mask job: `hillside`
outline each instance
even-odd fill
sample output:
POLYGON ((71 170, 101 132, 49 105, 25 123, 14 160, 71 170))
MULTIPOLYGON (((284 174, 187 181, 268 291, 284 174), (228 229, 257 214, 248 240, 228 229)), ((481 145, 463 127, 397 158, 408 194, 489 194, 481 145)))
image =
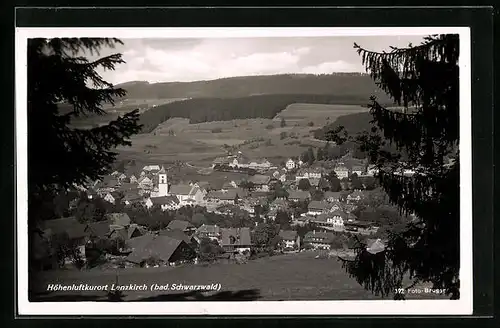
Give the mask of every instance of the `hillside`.
POLYGON ((143 126, 143 133, 147 133, 153 130, 160 124, 172 117, 188 118, 192 124, 197 123, 216 121, 227 121, 237 119, 260 118, 265 118, 272 119, 277 114, 291 104, 297 103, 316 104, 333 104, 356 105, 366 105, 368 97, 355 94, 330 95, 312 94, 274 94, 272 95, 264 95, 233 98, 197 98, 161 105, 151 109, 141 114, 140 122, 143 126))
POLYGON ((326 125, 322 128, 314 131, 314 137, 321 140, 325 140, 325 136, 326 132, 333 130, 339 126, 343 126, 347 132, 351 135, 355 135, 364 131, 370 131, 372 124, 370 123, 373 119, 372 115, 368 112, 363 112, 359 113, 355 113, 341 116, 336 119, 333 123, 326 125))
POLYGON ((377 95, 381 101, 388 101, 387 96, 379 89, 368 75, 357 73, 337 73, 328 75, 296 74, 234 77, 205 81, 183 82, 150 83, 143 81, 134 81, 116 85, 127 90, 127 98, 132 99, 138 98, 143 99, 170 98, 214 98, 245 97, 255 95, 278 94, 320 94, 355 95, 367 99, 372 95, 377 95))
MULTIPOLYGON (((316 139, 326 140, 325 135, 328 132, 342 125, 350 136, 354 136, 365 131, 369 133, 373 125, 371 122, 373 120, 373 116, 368 112, 359 112, 361 113, 356 113, 340 116, 332 123, 326 125, 322 128, 314 131, 313 134, 316 139)), ((386 143, 386 145, 382 147, 384 150, 392 153, 402 155, 401 160, 405 161, 408 160, 408 153, 404 150, 397 149, 394 143, 386 143)), ((359 150, 355 150, 356 156, 362 158, 367 155, 359 150)), ((353 150, 358 147, 347 141, 347 146, 353 150)), ((382 136, 380 129, 378 134, 382 136)))

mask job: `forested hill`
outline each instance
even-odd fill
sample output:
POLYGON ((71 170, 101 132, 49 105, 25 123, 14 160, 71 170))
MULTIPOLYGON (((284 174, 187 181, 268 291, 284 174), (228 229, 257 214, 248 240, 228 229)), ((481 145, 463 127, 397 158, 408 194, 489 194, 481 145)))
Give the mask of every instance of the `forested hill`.
POLYGON ((293 74, 235 77, 204 81, 183 82, 150 83, 143 81, 134 81, 116 85, 127 91, 127 98, 136 99, 196 98, 215 98, 244 97, 256 95, 281 94, 315 94, 358 95, 367 99, 372 95, 376 95, 382 101, 388 101, 387 96, 379 89, 368 75, 359 73, 335 73, 322 75, 304 74, 293 74))
POLYGON ((331 104, 364 105, 368 104, 370 96, 352 95, 347 94, 337 95, 297 94, 275 94, 273 95, 265 95, 234 98, 197 98, 160 105, 141 114, 140 122, 143 126, 142 133, 148 133, 155 129, 158 125, 172 117, 177 117, 188 118, 191 123, 198 123, 214 121, 224 121, 236 119, 257 118, 271 118, 291 104, 296 103, 331 104))

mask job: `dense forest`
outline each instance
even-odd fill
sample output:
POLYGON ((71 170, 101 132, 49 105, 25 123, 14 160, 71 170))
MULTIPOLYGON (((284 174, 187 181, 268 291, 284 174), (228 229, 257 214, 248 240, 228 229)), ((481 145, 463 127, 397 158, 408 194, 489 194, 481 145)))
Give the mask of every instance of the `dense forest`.
POLYGON ((236 119, 257 118, 271 118, 291 104, 296 103, 333 104, 362 105, 366 105, 368 97, 364 95, 351 94, 333 95, 309 94, 275 94, 271 95, 264 95, 233 98, 197 98, 165 104, 151 109, 140 115, 140 122, 143 126, 142 133, 148 133, 155 129, 158 125, 172 117, 177 117, 188 118, 191 124, 214 121, 224 121, 236 119))
POLYGON ((336 73, 319 75, 307 74, 293 74, 233 77, 206 81, 182 82, 152 83, 141 81, 128 82, 116 86, 126 90, 128 99, 155 99, 178 98, 216 98, 243 97, 255 95, 276 94, 344 94, 349 95, 354 94, 365 98, 365 103, 370 95, 375 95, 382 101, 390 100, 375 84, 368 75, 357 73, 336 73))

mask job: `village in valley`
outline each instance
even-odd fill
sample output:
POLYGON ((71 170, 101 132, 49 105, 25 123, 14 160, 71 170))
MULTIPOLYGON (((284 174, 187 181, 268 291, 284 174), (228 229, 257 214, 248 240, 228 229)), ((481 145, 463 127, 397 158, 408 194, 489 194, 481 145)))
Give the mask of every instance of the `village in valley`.
POLYGON ((28 278, 20 275, 18 280, 28 289, 28 300, 20 299, 20 303, 47 302, 80 302, 97 305, 113 301, 292 301, 460 298, 460 195, 458 82, 458 36, 382 35, 266 36, 245 31, 241 33, 188 37, 126 38, 125 42, 114 38, 28 38, 28 84, 27 131, 17 131, 28 151, 26 164, 18 171, 18 256, 20 272, 27 266, 28 278), (446 78, 431 84, 429 78, 434 68, 446 78), (418 76, 418 88, 405 86, 418 76), (420 288, 439 291, 410 294, 420 288))
POLYGON ((349 152, 334 161, 315 161, 311 148, 304 155, 274 164, 264 158, 249 158, 240 151, 213 159, 212 166, 204 170, 207 180, 180 181, 176 176, 177 169, 161 164, 139 166, 132 161, 99 180, 90 182, 85 186, 79 185, 67 193, 69 208, 62 210, 66 217, 46 221, 40 228, 41 233, 35 248, 42 269, 66 267, 110 269, 114 268, 192 265, 222 261, 233 261, 240 264, 259 257, 315 251, 319 251, 317 256, 354 256, 353 250, 361 240, 375 252, 383 250, 386 233, 399 218, 393 219, 398 215, 390 206, 376 180, 377 169, 365 159, 354 158, 349 152), (58 243, 49 245, 47 236, 58 236, 58 243), (394 218, 380 218, 385 213, 394 218))

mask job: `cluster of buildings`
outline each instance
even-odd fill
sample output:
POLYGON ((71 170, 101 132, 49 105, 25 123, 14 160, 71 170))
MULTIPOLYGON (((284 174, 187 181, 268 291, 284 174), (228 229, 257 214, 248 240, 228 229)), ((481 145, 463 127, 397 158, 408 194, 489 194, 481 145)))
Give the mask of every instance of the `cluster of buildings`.
POLYGON ((239 151, 237 155, 230 155, 226 157, 220 157, 215 159, 212 164, 212 168, 215 168, 217 166, 226 166, 231 168, 242 169, 251 169, 259 171, 265 171, 277 168, 265 158, 261 159, 251 159, 244 155, 239 151))
MULTIPOLYGON (((333 170, 341 180, 355 173, 359 176, 374 176, 376 170, 361 163, 348 165, 341 161, 328 168, 313 165, 309 166, 299 160, 289 159, 281 167, 275 166, 265 159, 251 160, 240 154, 216 159, 214 165, 226 165, 231 168, 247 168, 255 170, 256 174, 248 175, 240 180, 227 180, 217 185, 207 181, 190 181, 185 183, 171 184, 167 170, 161 165, 147 165, 138 170, 131 168, 121 172, 115 171, 101 180, 95 181, 86 186, 77 186, 81 191, 85 191, 89 198, 99 197, 113 204, 121 203, 126 206, 158 207, 165 211, 178 209, 184 206, 204 206, 208 211, 224 214, 232 214, 228 209, 236 207, 247 212, 251 218, 256 215, 256 207, 266 208, 264 212, 259 212, 266 222, 273 222, 280 211, 288 213, 292 226, 314 223, 319 231, 309 232, 301 241, 295 230, 281 231, 280 235, 287 248, 298 248, 308 244, 316 248, 328 248, 335 233, 346 231, 356 233, 370 235, 378 230, 372 223, 359 221, 353 213, 358 203, 366 197, 366 192, 361 190, 344 190, 340 192, 325 191, 321 200, 312 200, 311 191, 298 189, 299 182, 303 179, 307 179, 313 188, 319 188, 320 183, 333 170), (273 198, 269 197, 278 182, 288 195, 273 198), (307 208, 298 215, 295 210, 298 203, 307 204, 307 208)), ((136 262, 157 247, 162 248, 162 253, 157 255, 166 261, 176 262, 176 249, 184 247, 183 242, 192 248, 194 239, 205 237, 215 240, 226 250, 242 252, 251 248, 250 230, 246 228, 225 229, 215 226, 194 227, 188 222, 168 227, 166 231, 158 234, 147 233, 142 227, 136 226, 125 219, 118 223, 113 219, 87 225, 75 224, 74 219, 66 218, 68 222, 74 225, 71 233, 88 242, 94 235, 119 236, 130 241, 130 249, 137 249, 128 255, 136 262), (172 238, 180 238, 181 242, 172 242, 172 238)), ((56 220, 52 220, 51 224, 56 224, 56 220)))
MULTIPOLYGON (((253 247, 250 228, 222 228, 215 225, 202 225, 196 229, 189 221, 177 220, 171 221, 165 229, 157 231, 150 231, 131 222, 130 217, 125 213, 113 213, 107 215, 104 221, 85 223, 80 223, 76 218, 72 217, 44 221, 40 226, 33 239, 32 251, 40 269, 55 268, 59 266, 57 256, 51 246, 51 240, 63 233, 76 248, 83 263, 87 262, 91 253, 97 246, 97 242, 103 240, 116 241, 119 237, 124 243, 114 255, 115 261, 118 257, 125 266, 174 265, 185 263, 197 263, 202 239, 207 238, 218 244, 224 252, 222 256, 249 253, 253 247)), ((74 263, 74 258, 67 254, 65 260, 66 264, 74 263)))
MULTIPOLYGON (((296 191, 301 180, 308 180, 311 186, 318 187, 321 181, 325 179, 329 172, 333 170, 339 179, 346 178, 355 173, 359 176, 372 176, 377 173, 375 168, 368 167, 362 163, 353 164, 348 168, 342 161, 330 168, 319 166, 308 166, 299 160, 288 159, 282 167, 275 166, 265 159, 249 159, 240 153, 238 155, 215 159, 213 166, 224 163, 229 168, 249 168, 256 172, 236 181, 232 180, 224 181, 223 185, 215 185, 206 181, 190 181, 178 184, 170 184, 166 168, 159 165, 146 165, 142 169, 130 168, 122 172, 115 171, 101 180, 94 181, 86 186, 75 186, 80 190, 87 192, 89 198, 99 197, 113 204, 120 202, 126 205, 140 204, 148 208, 156 205, 165 210, 173 210, 184 206, 193 205, 204 206, 212 208, 220 204, 234 204, 239 199, 243 207, 247 208, 258 200, 244 201, 253 198, 257 194, 270 192, 275 183, 280 182, 292 194, 296 191)), ((294 194, 289 198, 294 199, 294 194)))

